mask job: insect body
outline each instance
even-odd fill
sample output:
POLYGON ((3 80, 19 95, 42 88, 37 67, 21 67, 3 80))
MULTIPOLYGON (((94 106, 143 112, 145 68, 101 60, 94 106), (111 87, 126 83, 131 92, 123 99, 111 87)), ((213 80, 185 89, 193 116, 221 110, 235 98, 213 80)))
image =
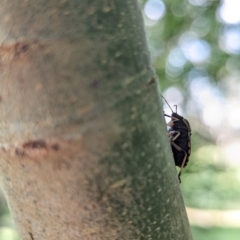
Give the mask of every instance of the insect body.
POLYGON ((171 118, 170 122, 166 124, 169 126, 168 133, 170 141, 174 159, 175 163, 176 166, 180 167, 180 170, 178 176, 180 183, 181 183, 180 177, 181 175, 182 169, 187 165, 191 151, 191 128, 189 122, 177 113, 177 109, 176 107, 176 112, 174 112, 164 97, 162 95, 162 97, 165 101, 171 110, 172 112, 171 116, 166 114, 163 115, 170 118, 171 118))

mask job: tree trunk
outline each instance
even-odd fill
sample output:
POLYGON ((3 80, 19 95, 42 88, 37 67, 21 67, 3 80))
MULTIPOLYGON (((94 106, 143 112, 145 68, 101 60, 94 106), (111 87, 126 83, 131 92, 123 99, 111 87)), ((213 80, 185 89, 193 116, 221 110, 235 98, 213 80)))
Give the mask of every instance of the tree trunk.
POLYGON ((0 78, 0 123, 1 151, 0 171, 5 194, 17 227, 22 238, 26 240, 89 239, 150 239, 155 240, 184 239, 192 239, 168 140, 154 71, 149 58, 140 10, 136 0, 127 1, 119 0, 71 0, 49 0, 33 1, 1 0, 0 17, 1 34, 0 61, 1 65, 0 78))

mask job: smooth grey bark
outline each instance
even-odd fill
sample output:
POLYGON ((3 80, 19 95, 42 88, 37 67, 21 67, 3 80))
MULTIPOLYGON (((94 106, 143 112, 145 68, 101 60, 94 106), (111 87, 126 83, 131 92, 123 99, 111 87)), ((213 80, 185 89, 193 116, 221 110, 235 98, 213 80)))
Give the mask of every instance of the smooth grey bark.
POLYGON ((71 0, 48 0, 34 1, 0 0, 0 18, 1 44, 0 51, 0 137, 1 141, 0 160, 0 169, 4 192, 22 239, 38 240, 45 239, 159 239, 163 240, 176 239, 192 239, 168 140, 157 83, 147 48, 141 13, 137 1, 109 0, 71 0))

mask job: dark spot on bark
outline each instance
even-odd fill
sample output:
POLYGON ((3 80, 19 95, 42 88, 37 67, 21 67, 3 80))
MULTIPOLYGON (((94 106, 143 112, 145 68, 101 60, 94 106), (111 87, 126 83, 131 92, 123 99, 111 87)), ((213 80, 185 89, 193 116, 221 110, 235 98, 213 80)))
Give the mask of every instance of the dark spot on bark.
POLYGON ((53 150, 58 151, 60 147, 59 146, 58 144, 53 144, 51 147, 53 150))
POLYGON ((18 157, 19 156, 23 157, 25 155, 23 150, 17 148, 15 149, 15 153, 18 157))
POLYGON ((24 45, 21 47, 21 51, 24 53, 28 51, 29 50, 29 46, 28 45, 24 45))
POLYGON ((3 100, 2 96, 0 96, 0 102, 4 101, 3 100))
POLYGON ((33 234, 30 232, 29 233, 31 240, 34 240, 33 234))
POLYGON ((30 141, 23 144, 23 148, 32 148, 34 149, 47 148, 47 146, 45 142, 46 141, 40 140, 36 140, 34 141, 30 141))
POLYGON ((14 56, 17 57, 18 57, 22 54, 26 53, 29 49, 29 45, 25 43, 16 43, 15 46, 15 52, 14 56))
POLYGON ((151 85, 155 83, 156 81, 156 80, 153 76, 147 83, 147 85, 151 85))

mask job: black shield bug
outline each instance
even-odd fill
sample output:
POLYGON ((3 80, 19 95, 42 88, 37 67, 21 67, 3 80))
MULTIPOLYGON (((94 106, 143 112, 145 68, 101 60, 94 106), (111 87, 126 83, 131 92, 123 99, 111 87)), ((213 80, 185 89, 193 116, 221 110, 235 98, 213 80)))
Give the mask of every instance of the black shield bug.
POLYGON ((164 116, 171 118, 170 122, 166 123, 169 127, 168 132, 169 138, 171 145, 172 150, 175 163, 176 166, 180 167, 180 170, 178 175, 179 181, 181 184, 181 180, 180 178, 182 170, 187 164, 189 160, 189 157, 191 153, 191 128, 189 122, 177 113, 177 105, 176 108, 176 112, 174 112, 165 98, 161 95, 164 100, 167 104, 171 110, 172 112, 171 116, 164 113, 164 116))

